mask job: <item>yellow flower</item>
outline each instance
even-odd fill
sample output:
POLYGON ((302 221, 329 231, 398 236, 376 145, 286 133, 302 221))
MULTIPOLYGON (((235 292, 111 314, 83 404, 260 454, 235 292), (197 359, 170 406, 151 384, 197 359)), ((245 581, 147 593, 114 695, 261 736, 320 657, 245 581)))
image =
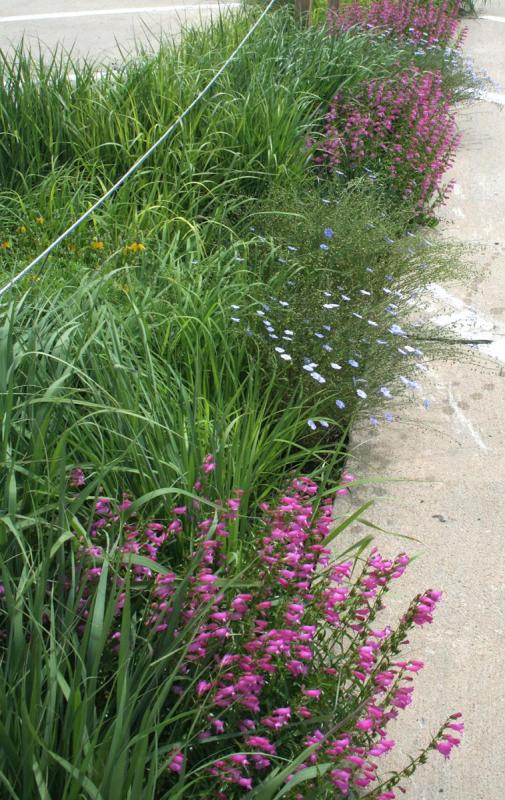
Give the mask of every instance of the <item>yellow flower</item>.
POLYGON ((27 228, 23 225, 22 225, 18 227, 16 232, 19 234, 26 234, 27 232, 27 228))
POLYGON ((103 250, 105 246, 103 241, 92 241, 90 245, 91 249, 96 250, 103 250))
POLYGON ((77 246, 73 243, 69 243, 67 246, 68 251, 72 253, 78 252, 77 251, 77 246))
POLYGON ((35 220, 36 224, 41 225, 43 225, 45 221, 45 218, 41 215, 40 215, 35 218, 35 220))
POLYGON ((138 242, 134 242, 130 244, 125 246, 125 251, 137 252, 145 250, 145 245, 142 243, 138 242))
POLYGON ((0 245, 0 249, 2 249, 6 250, 11 248, 11 244, 9 241, 5 240, 0 245))

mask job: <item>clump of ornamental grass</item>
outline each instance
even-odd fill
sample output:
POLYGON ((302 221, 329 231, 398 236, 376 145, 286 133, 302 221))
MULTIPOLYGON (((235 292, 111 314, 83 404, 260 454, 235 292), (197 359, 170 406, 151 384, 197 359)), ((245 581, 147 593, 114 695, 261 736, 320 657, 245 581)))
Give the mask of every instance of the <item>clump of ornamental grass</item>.
POLYGON ((237 328, 259 341, 265 362, 282 368, 283 380, 277 380, 287 397, 300 382, 305 397, 323 399, 322 413, 308 415, 308 427, 331 434, 351 414, 369 415, 371 424, 392 421, 391 405, 395 396, 409 392, 422 396, 422 380, 428 360, 443 353, 426 324, 413 317, 414 298, 430 282, 455 274, 461 264, 461 253, 451 242, 433 242, 417 229, 408 227, 408 210, 399 208, 382 195, 371 176, 338 189, 330 184, 281 189, 267 200, 254 220, 254 230, 260 241, 248 256, 252 273, 261 268, 267 282, 261 303, 247 307, 233 306, 229 313, 237 328), (284 211, 279 214, 280 196, 284 211))
MULTIPOLYGON (((354 559, 335 556, 331 544, 347 521, 335 528, 332 496, 322 497, 310 478, 293 478, 285 491, 262 503, 257 516, 248 520, 255 544, 246 563, 236 563, 225 550, 230 526, 240 512, 241 490, 222 503, 211 503, 205 498, 206 481, 216 467, 212 455, 206 456, 195 490, 155 519, 142 516, 142 502, 100 496, 93 501, 83 471, 76 467, 69 476, 74 495, 60 501, 60 515, 39 518, 45 533, 33 550, 15 536, 4 542, 0 612, 1 643, 0 678, 5 744, 0 753, 1 776, 13 799, 32 796, 41 790, 65 800, 83 792, 99 797, 128 796, 157 800, 187 797, 247 798, 360 797, 364 791, 376 800, 391 800, 433 749, 448 757, 464 726, 453 713, 405 768, 381 779, 379 761, 396 746, 387 727, 413 700, 413 679, 424 663, 401 655, 409 629, 431 623, 442 593, 430 589, 415 597, 395 626, 382 627, 377 616, 387 603, 387 593, 409 565, 406 554, 385 560, 375 549, 354 559), (184 536, 189 559, 180 560, 177 541, 184 536), (19 752, 30 767, 19 769, 19 752)), ((342 476, 348 486, 354 476, 342 476)))
MULTIPOLYGON (((336 90, 344 84, 356 86, 368 73, 385 74, 394 67, 397 51, 389 42, 372 49, 362 32, 353 32, 336 39, 320 28, 300 29, 289 6, 269 13, 206 97, 119 194, 120 215, 125 224, 141 226, 142 231, 187 230, 197 220, 214 218, 267 191, 278 174, 300 175, 305 170, 300 144, 336 90)), ((46 197, 42 196, 40 213, 49 218, 48 204, 57 205, 57 187, 51 184, 51 176, 63 169, 71 186, 83 185, 81 210, 85 210, 88 190, 97 198, 129 168, 196 97, 250 29, 260 9, 253 5, 231 12, 225 11, 202 24, 183 31, 179 42, 154 38, 147 44, 138 43, 132 52, 123 51, 114 68, 79 60, 58 49, 48 59, 23 44, 7 57, 0 56, 0 129, 15 132, 0 139, 0 185, 28 196, 45 180, 46 197)))
POLYGON ((454 162, 455 152, 460 140, 454 114, 450 108, 450 98, 445 91, 443 77, 440 72, 423 71, 415 65, 386 80, 373 79, 366 83, 357 94, 338 93, 333 100, 327 115, 323 138, 318 144, 314 162, 332 171, 350 176, 368 169, 402 202, 412 209, 412 214, 429 219, 435 207, 447 199, 452 183, 444 183, 444 176, 454 162))
POLYGON ((430 48, 431 47, 460 46, 464 33, 457 34, 459 25, 460 5, 459 0, 426 1, 412 0, 376 0, 366 4, 355 2, 330 10, 328 17, 331 32, 345 31, 356 26, 404 40, 409 44, 430 48))
MULTIPOLYGON (((244 508, 268 495, 290 469, 322 474, 332 470, 341 457, 343 445, 339 435, 330 442, 310 439, 306 421, 312 413, 319 414, 317 398, 304 397, 300 387, 292 387, 289 397, 279 390, 280 368, 264 363, 251 337, 237 336, 236 324, 230 319, 230 304, 246 307, 257 302, 257 279, 232 249, 207 258, 193 258, 194 252, 177 256, 170 249, 161 261, 154 261, 149 250, 130 254, 133 263, 104 274, 86 271, 56 290, 52 273, 45 273, 4 307, 4 320, 0 328, 0 412, 4 420, 0 438, 0 492, 4 508, 30 516, 37 508, 39 496, 57 497, 59 466, 63 454, 103 478, 104 491, 114 496, 118 490, 127 490, 136 497, 146 494, 152 484, 191 489, 202 457, 212 449, 218 466, 213 476, 217 496, 228 497, 235 481, 245 487, 244 508)), ((162 497, 154 499, 153 514, 166 503, 162 497)), ((246 522, 242 516, 239 522, 247 539, 246 522)), ((238 528, 233 535, 241 544, 241 532, 238 528)))

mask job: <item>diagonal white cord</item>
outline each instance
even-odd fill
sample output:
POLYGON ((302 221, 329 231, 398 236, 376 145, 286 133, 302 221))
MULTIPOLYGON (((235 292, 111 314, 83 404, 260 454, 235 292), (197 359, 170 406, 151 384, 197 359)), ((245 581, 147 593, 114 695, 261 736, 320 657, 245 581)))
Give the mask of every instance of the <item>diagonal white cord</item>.
POLYGON ((209 91, 251 36, 276 1, 271 0, 256 21, 235 49, 212 78, 177 119, 162 135, 127 171, 122 177, 85 212, 32 261, 0 289, 0 298, 18 283, 42 261, 81 224, 87 219, 111 197, 138 169, 150 156, 171 134, 183 121, 190 112, 209 91))

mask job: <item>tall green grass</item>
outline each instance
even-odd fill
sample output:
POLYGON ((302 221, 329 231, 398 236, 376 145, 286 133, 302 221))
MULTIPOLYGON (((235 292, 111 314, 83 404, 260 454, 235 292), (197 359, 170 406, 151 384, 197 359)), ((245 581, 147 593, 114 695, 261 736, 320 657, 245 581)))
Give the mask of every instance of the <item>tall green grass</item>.
MULTIPOLYGON (((188 228, 212 217, 214 225, 236 217, 244 203, 249 204, 279 176, 301 177, 305 169, 304 139, 316 121, 325 114, 329 99, 342 87, 359 83, 364 77, 393 69, 398 53, 389 46, 371 46, 368 37, 354 34, 332 39, 321 29, 300 30, 288 7, 269 15, 203 102, 114 200, 114 221, 122 227, 133 224, 146 233, 188 228)), ((55 218, 54 197, 58 190, 52 181, 68 183, 62 208, 75 212, 110 185, 139 157, 194 98, 249 28, 258 11, 248 8, 235 15, 223 15, 204 28, 186 30, 181 44, 155 41, 126 56, 119 66, 102 68, 102 77, 96 78, 97 64, 78 61, 60 51, 49 60, 21 45, 15 54, 2 54, 0 69, 0 185, 16 194, 4 197, 1 206, 12 207, 12 200, 32 198, 27 220, 36 210, 48 220, 55 218)), ((7 218, 0 219, 5 236, 7 218)))

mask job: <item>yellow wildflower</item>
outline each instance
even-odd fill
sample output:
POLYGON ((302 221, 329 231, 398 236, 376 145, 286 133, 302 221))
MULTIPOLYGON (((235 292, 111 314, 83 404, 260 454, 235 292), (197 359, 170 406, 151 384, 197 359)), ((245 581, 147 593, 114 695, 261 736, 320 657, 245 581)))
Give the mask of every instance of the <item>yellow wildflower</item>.
POLYGON ((11 248, 11 244, 9 241, 5 240, 0 245, 0 249, 2 249, 6 250, 11 248))
POLYGON ((41 225, 43 225, 45 221, 45 218, 41 215, 40 215, 35 218, 35 220, 36 224, 41 225))
POLYGON ((19 234, 26 234, 27 232, 27 230, 26 226, 22 225, 18 227, 16 232, 19 234))
POLYGON ((103 250, 105 246, 103 241, 96 241, 96 240, 91 242, 90 247, 94 250, 103 250))
POLYGON ((142 243, 138 242, 134 242, 130 244, 125 246, 125 251, 137 252, 145 250, 145 245, 142 243))

